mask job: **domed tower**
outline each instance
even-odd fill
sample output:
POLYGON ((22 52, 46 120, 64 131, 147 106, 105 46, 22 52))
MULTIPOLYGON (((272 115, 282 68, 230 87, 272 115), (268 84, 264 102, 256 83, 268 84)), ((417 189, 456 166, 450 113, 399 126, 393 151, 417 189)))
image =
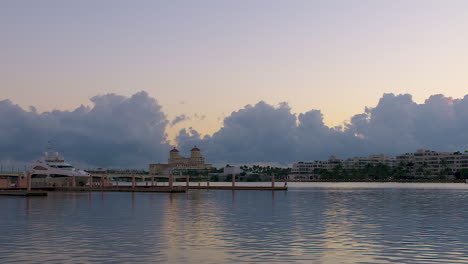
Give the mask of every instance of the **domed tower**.
POLYGON ((195 147, 191 149, 191 158, 197 158, 202 157, 200 150, 200 149, 195 146, 193 146, 195 147))
POLYGON ((170 149, 170 157, 168 162, 169 164, 176 163, 181 157, 178 150, 174 147, 171 151, 170 149))
POLYGON ((191 150, 191 155, 190 160, 191 166, 197 167, 201 168, 204 167, 204 158, 201 153, 200 149, 195 146, 191 150))

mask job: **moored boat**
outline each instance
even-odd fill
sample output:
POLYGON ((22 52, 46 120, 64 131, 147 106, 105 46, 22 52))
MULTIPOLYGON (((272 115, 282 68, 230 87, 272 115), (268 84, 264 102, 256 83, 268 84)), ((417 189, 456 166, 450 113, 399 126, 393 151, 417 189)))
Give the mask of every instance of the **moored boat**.
POLYGON ((90 178, 90 174, 69 164, 60 156, 58 152, 52 153, 50 151, 50 145, 49 147, 49 151, 44 153, 40 158, 36 160, 31 169, 27 171, 31 176, 31 183, 32 187, 57 186, 84 186, 90 178))

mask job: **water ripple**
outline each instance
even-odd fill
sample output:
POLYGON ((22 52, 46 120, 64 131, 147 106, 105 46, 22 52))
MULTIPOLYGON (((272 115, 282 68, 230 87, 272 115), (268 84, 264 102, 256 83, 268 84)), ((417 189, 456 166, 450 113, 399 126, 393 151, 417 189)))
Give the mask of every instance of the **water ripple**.
POLYGON ((420 184, 404 185, 386 184, 329 183, 304 185, 292 184, 289 192, 227 191, 193 191, 186 194, 118 193, 53 193, 46 198, 0 197, 1 216, 0 221, 0 263, 224 263, 468 263, 466 252, 468 248, 468 225, 465 220, 468 216, 468 190, 463 186, 437 186, 420 184))

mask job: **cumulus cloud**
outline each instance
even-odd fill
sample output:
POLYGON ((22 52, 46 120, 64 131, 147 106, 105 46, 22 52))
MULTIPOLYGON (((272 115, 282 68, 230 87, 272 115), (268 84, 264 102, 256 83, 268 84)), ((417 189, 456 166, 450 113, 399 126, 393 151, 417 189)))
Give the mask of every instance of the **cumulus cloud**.
POLYGON ((323 116, 319 110, 314 110, 298 115, 294 114, 287 103, 282 103, 275 107, 262 101, 253 106, 249 105, 225 118, 223 127, 211 136, 200 137, 199 133, 193 129, 182 129, 176 139, 182 150, 186 151, 194 145, 200 146, 208 158, 219 163, 250 163, 255 162, 259 163, 270 162, 285 164, 301 159, 311 159, 324 158, 338 151, 344 154, 359 153, 359 143, 360 139, 334 128, 327 127, 323 122, 323 116))
POLYGON ((188 120, 190 120, 190 117, 189 117, 184 114, 181 115, 177 116, 172 120, 172 121, 170 125, 173 126, 181 122, 188 120))
MULTIPOLYGON (((262 101, 254 105, 248 105, 224 117, 222 127, 212 135, 203 136, 193 128, 182 129, 177 136, 178 147, 186 153, 195 145, 201 148, 208 161, 217 165, 250 163, 289 164, 294 161, 324 159, 331 155, 338 155, 343 158, 354 156, 382 153, 394 155, 422 148, 444 151, 468 150, 468 95, 461 99, 455 99, 441 95, 432 95, 422 104, 415 103, 409 94, 384 94, 375 107, 366 107, 363 112, 352 117, 349 122, 341 127, 329 127, 323 123, 323 115, 319 109, 297 114, 293 113, 286 102, 275 106, 262 101)), ((45 149, 48 140, 52 140, 57 149, 63 153, 67 159, 91 166, 108 167, 136 167, 145 168, 149 163, 166 161, 170 147, 165 130, 171 125, 187 120, 190 116, 180 115, 170 122, 156 100, 143 91, 129 97, 110 94, 93 97, 91 107, 81 106, 72 111, 55 111, 40 113, 33 107, 25 110, 8 100, 0 101, 0 162, 32 161, 45 149)), ((193 118, 202 119, 201 115, 193 114, 193 118)))
POLYGON ((368 109, 365 113, 353 117, 351 123, 346 127, 350 130, 363 135, 367 143, 371 146, 371 150, 381 149, 386 152, 395 153, 414 150, 418 148, 426 148, 443 151, 451 151, 459 149, 465 149, 467 146, 466 138, 467 134, 468 118, 466 111, 468 107, 468 97, 461 99, 454 99, 440 95, 433 95, 426 100, 423 104, 418 104, 414 102, 409 94, 401 95, 385 94, 380 100, 376 107, 368 109))
POLYGON ((0 160, 31 161, 38 157, 45 149, 50 139, 58 150, 64 154, 66 159, 90 166, 109 167, 137 167, 144 168, 153 161, 166 159, 168 145, 165 131, 168 121, 159 104, 145 92, 140 92, 130 97, 108 94, 91 98, 92 107, 81 106, 72 111, 62 111, 56 110, 39 114, 34 108, 27 111, 7 100, 0 101, 0 143, 1 147, 0 160))
POLYGON ((324 124, 322 114, 318 109, 297 115, 292 113, 286 102, 275 107, 264 102, 260 102, 253 106, 249 105, 225 118, 223 127, 211 136, 200 137, 199 133, 192 129, 181 129, 177 140, 182 149, 187 150, 194 145, 199 145, 210 160, 222 163, 276 162, 287 164, 293 161, 323 159, 335 154, 344 158, 359 155, 367 155, 375 153, 396 154, 413 151, 419 148, 425 148, 442 151, 466 150, 468 146, 466 141, 468 124, 468 97, 461 99, 454 99, 440 95, 433 95, 422 104, 415 103, 409 94, 397 95, 385 93, 376 106, 352 117, 350 122, 341 127, 330 128, 324 124))

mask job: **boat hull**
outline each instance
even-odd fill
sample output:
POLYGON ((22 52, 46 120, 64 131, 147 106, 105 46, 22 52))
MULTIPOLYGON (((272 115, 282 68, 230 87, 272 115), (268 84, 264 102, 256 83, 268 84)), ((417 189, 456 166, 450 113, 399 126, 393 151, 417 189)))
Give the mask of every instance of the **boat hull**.
POLYGON ((50 178, 52 177, 42 178, 32 178, 31 181, 31 186, 34 187, 60 187, 81 186, 85 186, 89 180, 89 176, 74 176, 76 177, 66 176, 68 177, 50 178), (73 184, 73 177, 75 181, 75 182, 74 186, 73 184))

